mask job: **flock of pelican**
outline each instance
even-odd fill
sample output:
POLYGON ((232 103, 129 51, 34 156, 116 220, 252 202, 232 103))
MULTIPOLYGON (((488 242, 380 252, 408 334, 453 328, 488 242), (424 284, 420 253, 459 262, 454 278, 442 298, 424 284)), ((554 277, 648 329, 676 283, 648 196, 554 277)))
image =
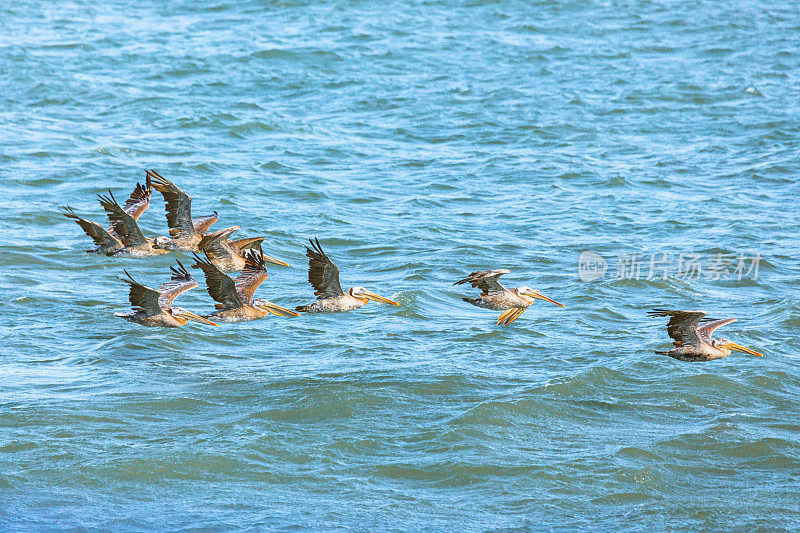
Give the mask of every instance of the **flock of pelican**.
MULTIPOLYGON (((253 295, 268 276, 266 264, 289 265, 263 253, 261 246, 264 236, 228 240, 240 227, 234 226, 212 233, 207 232, 219 218, 218 213, 192 218, 190 196, 154 170, 147 170, 145 185, 138 183, 124 205, 120 205, 111 192, 97 197, 110 222, 109 228, 78 216, 71 207, 62 206, 62 214, 77 223, 94 242, 95 248, 87 251, 113 256, 146 257, 176 252, 191 253, 195 261, 193 267, 201 270, 205 277, 207 292, 216 303, 214 311, 205 317, 172 305, 179 295, 199 285, 180 261, 172 267, 170 280, 153 289, 139 283, 124 269, 125 277, 118 278, 128 285, 132 312, 114 314, 119 317, 145 326, 180 327, 191 321, 216 326, 218 322, 237 322, 259 319, 271 314, 286 317, 307 313, 329 313, 356 310, 371 301, 397 306, 401 304, 359 286, 344 291, 339 280, 339 269, 323 250, 318 239, 310 239, 306 249, 308 261, 308 278, 317 300, 290 310, 253 295), (137 221, 150 205, 152 188, 163 195, 169 234, 151 239, 142 234, 137 221), (227 273, 240 272, 234 279, 227 273)), ((675 346, 672 350, 655 352, 683 361, 707 361, 726 357, 734 350, 760 356, 761 354, 725 339, 710 339, 714 330, 737 319, 707 319, 704 311, 683 311, 655 309, 648 314, 655 317, 669 317, 667 331, 675 346)), ((472 272, 454 285, 467 284, 482 291, 478 297, 461 299, 475 306, 500 311, 498 325, 510 325, 536 300, 543 300, 561 307, 566 307, 527 285, 509 289, 499 283, 499 277, 511 271, 504 269, 472 272)))

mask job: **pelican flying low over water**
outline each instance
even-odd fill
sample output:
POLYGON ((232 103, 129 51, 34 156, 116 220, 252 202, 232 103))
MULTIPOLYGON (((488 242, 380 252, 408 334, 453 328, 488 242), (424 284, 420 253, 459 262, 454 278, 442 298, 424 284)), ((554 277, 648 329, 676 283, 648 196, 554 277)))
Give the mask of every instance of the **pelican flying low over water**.
MULTIPOLYGON (((114 231, 113 226, 106 228, 94 222, 82 218, 75 214, 74 210, 68 206, 61 206, 64 216, 76 222, 93 241, 97 247, 86 252, 101 253, 107 255, 112 255, 124 247, 120 236, 114 231)), ((134 221, 138 219, 150 205, 151 191, 151 181, 148 175, 145 187, 138 182, 122 209, 132 217, 134 221)))
POLYGON ((154 242, 144 236, 133 217, 121 208, 112 194, 109 190, 109 196, 98 195, 101 204, 107 214, 115 233, 119 235, 123 247, 114 251, 112 255, 120 255, 132 257, 147 257, 169 253, 169 250, 162 249, 154 247, 154 242))
MULTIPOLYGON (((261 245, 265 237, 258 237, 244 238, 231 241, 227 239, 232 233, 241 227, 233 226, 216 232, 204 235, 198 245, 199 249, 204 252, 210 262, 223 272, 233 272, 240 271, 245 267, 247 250, 252 249, 261 252, 261 245)), ((290 266, 285 263, 269 256, 263 255, 264 261, 283 266, 290 266)))
POLYGON ((682 361, 696 362, 713 360, 728 357, 733 350, 763 357, 763 354, 751 350, 726 339, 711 339, 711 335, 717 328, 736 321, 736 318, 722 319, 716 319, 704 318, 707 312, 701 311, 687 311, 654 309, 647 314, 652 317, 670 317, 667 327, 668 336, 673 339, 675 348, 669 351, 656 351, 656 353, 669 356, 682 361))
POLYGON ((202 269, 205 275, 208 293, 218 303, 214 306, 217 310, 209 316, 223 322, 236 322, 253 320, 265 317, 271 313, 280 316, 300 316, 296 312, 289 310, 263 299, 253 299, 253 295, 257 289, 268 277, 263 254, 256 250, 247 250, 245 264, 242 273, 234 280, 208 260, 204 260, 195 253, 194 257, 196 261, 194 267, 202 269))
POLYGON ((400 305, 400 304, 376 294, 362 287, 351 287, 346 294, 342 289, 339 280, 339 269, 326 255, 321 248, 318 239, 310 240, 311 248, 306 247, 306 254, 309 259, 308 280, 315 289, 316 301, 308 305, 295 307, 297 311, 312 313, 328 313, 348 311, 360 308, 372 300, 393 305, 400 305))
POLYGON ((147 170, 147 175, 151 178, 154 188, 163 195, 166 203, 165 207, 167 221, 169 229, 169 236, 160 236, 155 239, 155 246, 170 251, 182 251, 186 252, 199 251, 198 245, 204 233, 219 219, 216 212, 212 215, 192 219, 191 210, 191 197, 174 184, 154 170, 147 170))
POLYGON ((497 269, 495 270, 473 272, 463 279, 454 283, 454 285, 469 283, 474 287, 482 290, 481 295, 476 298, 462 298, 463 300, 476 306, 496 310, 504 310, 498 320, 498 324, 508 325, 518 318, 536 299, 548 301, 561 307, 565 306, 541 294, 538 290, 523 286, 512 289, 507 289, 499 283, 499 276, 511 272, 506 269, 497 269))
POLYGON ((178 267, 169 267, 172 272, 171 280, 163 284, 154 290, 135 281, 126 270, 125 273, 128 278, 118 278, 130 286, 129 297, 133 312, 125 313, 115 313, 115 316, 146 326, 161 327, 182 327, 190 320, 210 325, 216 325, 214 322, 181 308, 172 306, 174 299, 181 294, 193 288, 197 287, 197 283, 191 276, 182 264, 178 261, 178 267))

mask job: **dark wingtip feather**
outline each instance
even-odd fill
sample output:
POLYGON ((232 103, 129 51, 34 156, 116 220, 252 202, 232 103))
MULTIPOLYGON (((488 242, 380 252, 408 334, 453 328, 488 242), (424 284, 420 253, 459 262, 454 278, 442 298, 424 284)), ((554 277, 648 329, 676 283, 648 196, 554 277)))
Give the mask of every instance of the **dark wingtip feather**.
POLYGON ((173 266, 170 266, 170 269, 173 274, 172 279, 178 281, 187 281, 193 279, 188 271, 180 261, 176 259, 178 265, 178 269, 173 266))
POLYGON ((204 267, 213 266, 213 264, 208 261, 208 260, 201 257, 195 252, 192 253, 193 257, 195 260, 195 264, 191 266, 193 267, 191 268, 198 268, 202 269, 204 267))
POLYGON ((265 263, 263 253, 258 250, 253 249, 245 250, 246 267, 252 265, 253 269, 265 269, 265 263))
MULTIPOLYGON (((681 311, 677 310, 657 309, 653 309, 649 311, 648 310, 647 315, 652 318, 663 317, 671 317, 675 316, 679 313, 684 313, 696 312, 694 311, 681 311)), ((718 319, 711 317, 704 316, 698 320, 701 322, 717 321, 718 319)))
POLYGON ((129 284, 138 284, 126 269, 122 270, 128 278, 129 279, 121 278, 123 277, 118 277, 120 280, 129 284))
POLYGON ((146 185, 142 185, 141 183, 137 182, 133 192, 130 197, 127 203, 134 202, 140 202, 149 199, 151 195, 151 183, 148 175, 146 185))
POLYGON ((319 260, 324 260, 326 256, 322 250, 318 239, 316 238, 313 239, 309 238, 309 242, 312 248, 306 247, 306 256, 312 259, 319 260))
POLYGON ((315 248, 315 249, 324 259, 325 255, 325 254, 321 247, 321 245, 318 239, 319 238, 314 237, 314 241, 312 244, 315 248))
POLYGON ((108 196, 100 194, 97 195, 101 203, 105 206, 106 204, 110 206, 120 206, 109 189, 109 194, 108 196))

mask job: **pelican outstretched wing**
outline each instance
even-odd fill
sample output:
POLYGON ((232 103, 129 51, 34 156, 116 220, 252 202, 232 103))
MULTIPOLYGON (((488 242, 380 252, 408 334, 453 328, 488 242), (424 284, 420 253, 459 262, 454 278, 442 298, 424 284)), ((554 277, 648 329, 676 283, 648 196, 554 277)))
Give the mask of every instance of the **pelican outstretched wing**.
POLYGON ((706 341, 704 342, 711 343, 710 335, 718 328, 727 324, 738 321, 734 318, 730 318, 728 319, 719 319, 715 320, 713 319, 706 321, 701 325, 697 329, 698 335, 706 341))
POLYGON ((229 244, 228 237, 234 232, 240 228, 239 226, 233 226, 216 232, 204 235, 198 244, 198 249, 204 252, 211 261, 231 261, 235 253, 229 244))
POLYGON ((191 198, 177 186, 162 176, 154 170, 148 170, 147 174, 151 177, 154 188, 163 195, 166 203, 166 216, 171 237, 196 235, 196 233, 191 213, 191 198))
POLYGON ((136 186, 123 207, 124 211, 131 215, 134 220, 137 220, 149 206, 151 197, 152 185, 149 173, 146 177, 146 183, 144 186, 137 182, 136 186))
POLYGON ((130 286, 129 293, 129 300, 134 311, 141 311, 147 314, 147 316, 154 316, 160 314, 162 310, 159 304, 160 292, 136 282, 126 270, 124 271, 128 279, 120 277, 119 279, 130 286))
POLYGON ((261 251, 261 244, 265 237, 251 237, 249 238, 244 238, 231 241, 227 244, 242 256, 244 251, 250 249, 254 250, 261 251))
POLYGON ((121 247, 122 243, 105 228, 98 224, 82 218, 75 214, 73 209, 68 206, 61 206, 64 216, 76 222, 81 228, 93 241, 98 246, 108 245, 121 247))
POLYGON ((98 195, 101 205, 106 212, 115 233, 120 236, 122 243, 126 246, 133 246, 146 243, 146 239, 132 216, 123 210, 119 205, 110 190, 108 196, 98 195))
POLYGON ((508 269, 495 269, 497 270, 479 271, 469 274, 466 278, 456 282, 454 285, 469 283, 474 287, 482 290, 482 296, 494 293, 501 292, 507 290, 499 283, 499 277, 510 272, 508 269))
POLYGON ((211 226, 219 220, 219 215, 215 210, 212 215, 201 216, 193 218, 192 222, 194 229, 197 234, 205 234, 211 226))
POLYGON ((705 341, 698 331, 698 325, 704 318, 707 312, 697 310, 685 311, 658 309, 654 309, 647 314, 652 317, 659 317, 666 316, 670 317, 667 327, 668 336, 673 339, 675 347, 690 346, 700 346, 705 341))
POLYGON ((170 266, 172 274, 170 281, 164 283, 157 288, 160 293, 158 301, 159 306, 163 309, 170 309, 175 298, 177 298, 180 294, 198 286, 197 282, 193 278, 181 263, 177 261, 178 267, 170 266))
POLYGON ((314 292, 318 299, 322 299, 340 296, 344 294, 339 281, 339 269, 326 255, 323 251, 319 243, 318 239, 309 239, 312 248, 306 247, 306 255, 309 259, 308 279, 315 290, 314 292))
POLYGON ((229 309, 241 307, 243 302, 238 293, 235 281, 229 276, 216 267, 210 260, 203 259, 195 253, 194 256, 196 263, 192 266, 195 268, 200 268, 205 274, 207 290, 209 294, 218 304, 214 305, 218 309, 229 309))
POLYGON ((269 277, 265 266, 264 257, 261 252, 254 250, 248 250, 245 254, 245 266, 242 272, 235 280, 236 289, 240 296, 245 301, 251 301, 254 294, 258 287, 269 277))

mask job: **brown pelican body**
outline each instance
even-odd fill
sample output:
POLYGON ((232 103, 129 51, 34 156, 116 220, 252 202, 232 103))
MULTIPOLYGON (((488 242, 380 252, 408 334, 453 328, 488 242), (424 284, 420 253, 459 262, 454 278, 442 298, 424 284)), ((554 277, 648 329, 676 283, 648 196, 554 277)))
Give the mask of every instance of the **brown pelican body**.
POLYGON ((116 255, 132 257, 146 257, 168 253, 168 250, 155 248, 152 241, 144 236, 133 217, 122 209, 109 190, 109 196, 98 195, 101 204, 106 212, 114 230, 119 237, 123 247, 114 251, 112 255, 116 255))
POLYGON ((165 209, 169 230, 169 236, 156 237, 155 242, 156 247, 171 251, 182 251, 186 252, 199 251, 198 245, 203 235, 213 223, 219 220, 216 212, 212 215, 193 219, 191 215, 191 197, 174 184, 153 170, 148 170, 147 175, 151 178, 154 188, 163 195, 166 203, 165 209))
MULTIPOLYGON (((246 266, 246 252, 251 249, 261 252, 261 247, 264 237, 245 238, 231 241, 227 238, 240 227, 235 226, 209 234, 204 235, 198 245, 199 249, 204 252, 211 263, 223 272, 235 272, 240 271, 246 266)), ((279 265, 288 266, 286 263, 262 254, 265 261, 279 265)))
POLYGON ((342 290, 339 280, 339 269, 324 253, 317 239, 309 240, 312 248, 306 247, 306 254, 309 259, 308 279, 315 290, 315 294, 318 299, 310 305, 296 307, 296 310, 309 313, 328 313, 348 311, 360 308, 371 300, 394 305, 399 305, 398 303, 373 293, 362 287, 354 287, 349 289, 347 293, 342 290))
POLYGON ((724 339, 711 339, 711 335, 717 328, 736 321, 736 318, 722 319, 715 319, 705 318, 706 312, 702 311, 682 311, 658 309, 654 309, 647 314, 652 317, 670 316, 667 326, 668 335, 673 339, 675 348, 668 351, 656 351, 656 353, 669 356, 682 361, 694 362, 714 360, 727 357, 734 350, 759 356, 764 355, 724 339))
POLYGON ((253 295, 256 290, 268 277, 263 255, 258 250, 249 250, 246 255, 246 262, 241 274, 234 280, 214 265, 211 261, 202 259, 198 255, 194 254, 196 261, 194 267, 202 269, 205 274, 207 289, 212 298, 218 302, 214 307, 218 310, 211 314, 210 318, 225 322, 237 322, 254 320, 273 314, 280 316, 300 316, 296 312, 286 309, 264 299, 253 299, 253 295))
POLYGON ((463 300, 476 306, 496 310, 504 310, 498 320, 498 324, 508 325, 518 318, 536 299, 545 300, 562 307, 563 305, 543 295, 537 290, 523 286, 512 289, 508 289, 501 285, 499 281, 500 276, 511 271, 504 269, 479 271, 469 274, 466 278, 456 282, 455 285, 470 283, 473 287, 481 289, 481 295, 476 298, 462 298, 463 300))
MULTIPOLYGON (((120 237, 112 227, 106 228, 96 223, 77 216, 72 208, 68 206, 61 206, 64 216, 76 222, 94 242, 96 247, 86 252, 99 253, 112 256, 124 247, 120 237)), ((138 182, 122 209, 132 217, 135 222, 149 206, 151 195, 151 183, 148 175, 145 187, 138 182)))
POLYGON ((190 320, 216 326, 216 324, 200 316, 181 308, 172 306, 174 299, 187 290, 197 287, 197 283, 186 270, 182 264, 178 261, 178 267, 170 267, 172 274, 171 280, 163 284, 155 290, 137 283, 126 270, 127 279, 119 278, 130 286, 129 297, 133 312, 125 313, 115 313, 115 316, 146 326, 157 327, 182 327, 190 320))

